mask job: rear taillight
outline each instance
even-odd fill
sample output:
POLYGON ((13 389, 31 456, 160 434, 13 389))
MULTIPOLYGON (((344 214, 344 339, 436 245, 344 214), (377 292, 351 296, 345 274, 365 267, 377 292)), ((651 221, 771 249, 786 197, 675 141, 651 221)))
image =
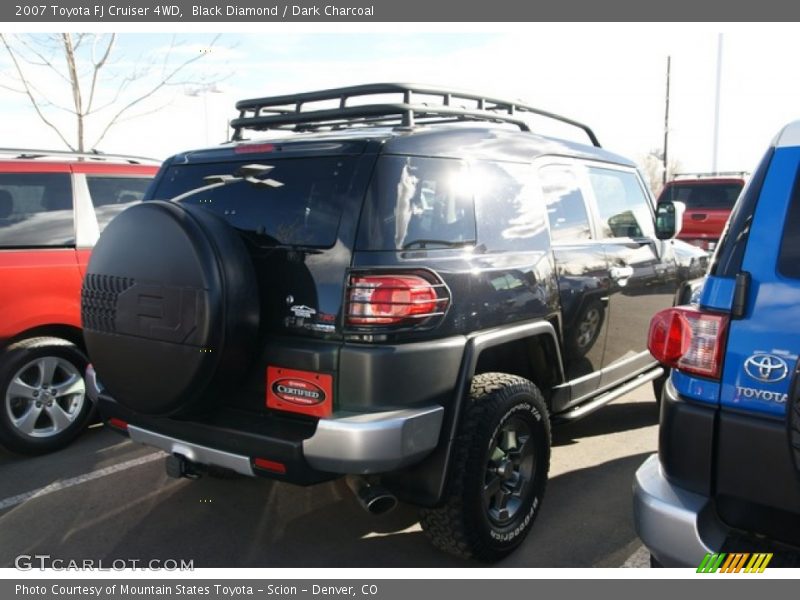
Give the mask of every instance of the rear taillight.
POLYGON ((390 275, 351 275, 348 290, 347 314, 346 323, 360 327, 373 325, 382 326, 423 323, 430 319, 444 314, 449 300, 444 283, 431 281, 418 275, 400 274, 390 275))
POLYGON ((676 307, 658 312, 652 319, 648 339, 648 348, 656 360, 669 367, 685 372, 716 379, 720 378, 724 344, 729 318, 725 315, 704 312, 693 307, 676 307))

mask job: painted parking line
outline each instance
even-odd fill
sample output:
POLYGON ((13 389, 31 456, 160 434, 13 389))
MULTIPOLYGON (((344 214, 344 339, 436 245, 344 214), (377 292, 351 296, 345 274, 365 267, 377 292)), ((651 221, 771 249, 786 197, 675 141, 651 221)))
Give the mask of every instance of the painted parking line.
POLYGON ((15 506, 32 499, 37 498, 93 480, 97 479, 128 469, 152 462, 164 458, 165 454, 161 452, 156 452, 141 457, 120 463, 71 478, 55 482, 41 488, 13 496, 0 500, 0 511, 15 506))
POLYGON ((650 568, 650 554, 645 546, 640 546, 632 555, 627 558, 625 562, 621 566, 621 568, 650 568))

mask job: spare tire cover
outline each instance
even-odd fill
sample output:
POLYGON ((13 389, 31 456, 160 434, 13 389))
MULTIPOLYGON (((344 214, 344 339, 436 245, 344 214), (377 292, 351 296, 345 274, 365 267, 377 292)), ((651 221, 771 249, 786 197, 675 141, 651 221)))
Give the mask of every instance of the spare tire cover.
POLYGON ((226 381, 232 382, 246 366, 257 333, 259 302, 255 275, 250 257, 239 234, 224 221, 200 208, 169 202, 152 201, 135 205, 117 216, 104 231, 92 253, 82 291, 82 318, 87 351, 104 387, 120 403, 142 414, 170 415, 206 406, 226 381))

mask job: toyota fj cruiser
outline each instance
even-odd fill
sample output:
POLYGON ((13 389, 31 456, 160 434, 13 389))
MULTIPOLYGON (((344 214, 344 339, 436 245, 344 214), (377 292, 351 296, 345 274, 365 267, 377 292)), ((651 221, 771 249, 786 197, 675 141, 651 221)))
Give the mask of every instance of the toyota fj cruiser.
POLYGON ((100 232, 115 215, 142 198, 158 168, 156 161, 135 157, 46 150, 0 149, 0 323, 0 444, 15 452, 40 453, 60 449, 76 437, 90 418, 92 404, 86 397, 83 377, 87 362, 80 327, 80 286, 92 247, 100 232))
POLYGON ((126 211, 100 236, 83 289, 83 323, 91 360, 90 386, 108 423, 137 442, 166 450, 170 474, 194 476, 211 467, 307 485, 345 475, 364 506, 374 513, 388 509, 399 499, 421 506, 421 524, 436 546, 462 556, 494 561, 511 552, 525 538, 541 505, 549 467, 551 419, 576 419, 663 373, 644 345, 650 315, 671 303, 683 280, 704 273, 704 253, 673 239, 679 216, 671 203, 656 209, 633 163, 601 149, 589 127, 526 105, 475 94, 404 84, 376 84, 239 102, 233 143, 177 155, 164 163, 147 201, 126 211), (529 120, 551 119, 588 137, 589 145, 535 135, 529 120), (273 131, 272 137, 245 140, 246 131, 273 131))
POLYGON ((785 127, 775 139, 736 204, 713 259, 708 278, 701 289, 697 306, 668 309, 653 318, 648 342, 654 357, 673 369, 662 396, 658 455, 651 456, 637 471, 634 486, 634 508, 637 531, 657 565, 698 567, 708 553, 761 553, 775 553, 771 565, 800 566, 800 379, 797 368, 800 340, 797 323, 800 316, 800 120, 785 127))

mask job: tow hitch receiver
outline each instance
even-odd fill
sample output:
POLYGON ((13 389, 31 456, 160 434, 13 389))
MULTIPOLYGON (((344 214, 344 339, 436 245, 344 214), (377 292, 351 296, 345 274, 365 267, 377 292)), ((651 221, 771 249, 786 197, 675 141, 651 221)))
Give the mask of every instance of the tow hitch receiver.
POLYGON ((165 464, 166 472, 169 477, 179 479, 179 478, 200 479, 202 472, 198 465, 196 465, 183 456, 178 454, 172 454, 166 458, 165 464))

